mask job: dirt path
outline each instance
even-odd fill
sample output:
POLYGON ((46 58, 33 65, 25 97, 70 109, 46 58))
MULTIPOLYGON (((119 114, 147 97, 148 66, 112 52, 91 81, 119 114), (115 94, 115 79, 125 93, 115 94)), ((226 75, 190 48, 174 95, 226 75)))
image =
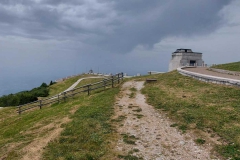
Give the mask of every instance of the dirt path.
POLYGON ((61 120, 54 123, 51 123, 45 126, 40 128, 36 131, 34 132, 41 133, 43 132, 48 133, 45 136, 36 138, 28 145, 23 148, 22 151, 24 155, 23 158, 20 159, 25 160, 40 160, 43 152, 43 149, 47 146, 49 142, 53 140, 59 136, 63 129, 60 125, 65 124, 71 121, 68 117, 66 117, 62 119, 61 120))
POLYGON ((116 113, 114 119, 118 125, 117 130, 121 137, 117 144, 116 148, 117 152, 123 156, 135 156, 142 159, 147 160, 169 160, 173 159, 175 160, 179 159, 189 160, 200 159, 205 160, 210 159, 210 153, 209 149, 205 149, 201 146, 197 145, 189 134, 183 134, 175 128, 170 126, 172 123, 167 116, 162 114, 155 110, 152 106, 148 105, 145 101, 145 97, 140 91, 143 87, 144 82, 135 81, 131 81, 123 84, 122 89, 116 103, 115 110, 116 113))
POLYGON ((202 74, 214 76, 219 77, 233 79, 240 80, 240 76, 238 76, 227 74, 216 72, 207 70, 207 68, 202 67, 199 67, 195 68, 185 68, 183 69, 191 72, 194 72, 202 74))

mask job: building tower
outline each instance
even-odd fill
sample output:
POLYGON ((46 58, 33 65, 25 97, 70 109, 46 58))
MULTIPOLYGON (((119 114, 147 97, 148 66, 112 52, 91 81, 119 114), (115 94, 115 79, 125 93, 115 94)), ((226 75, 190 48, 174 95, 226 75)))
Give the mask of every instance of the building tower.
POLYGON ((202 59, 202 53, 194 52, 193 53, 191 49, 184 49, 180 48, 182 49, 177 49, 176 51, 172 53, 172 59, 170 60, 169 67, 169 71, 171 71, 177 69, 178 67, 185 66, 203 66, 204 62, 202 59))

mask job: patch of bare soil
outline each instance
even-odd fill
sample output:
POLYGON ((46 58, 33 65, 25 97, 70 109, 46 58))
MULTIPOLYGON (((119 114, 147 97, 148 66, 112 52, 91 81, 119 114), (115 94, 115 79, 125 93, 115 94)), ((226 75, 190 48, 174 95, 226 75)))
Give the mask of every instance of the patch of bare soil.
POLYGON ((117 128, 117 132, 120 134, 121 138, 118 142, 115 150, 121 155, 120 158, 123 158, 127 156, 134 156, 140 159, 149 160, 172 160, 170 159, 178 160, 190 160, 199 159, 203 160, 214 159, 218 159, 213 156, 212 157, 210 151, 212 147, 204 145, 202 146, 198 145, 194 142, 194 138, 192 134, 187 133, 183 134, 177 129, 169 126, 173 124, 169 119, 166 114, 161 113, 145 102, 145 96, 139 91, 144 87, 144 82, 136 81, 131 81, 123 84, 122 89, 117 100, 115 107, 115 115, 112 119, 116 122, 117 128), (135 94, 134 98, 131 96, 133 91, 135 94), (130 88, 136 88, 135 91, 130 88))
POLYGON ((53 140, 59 136, 63 129, 62 127, 61 129, 61 125, 70 122, 70 120, 67 116, 59 121, 52 123, 40 128, 33 132, 38 133, 42 133, 46 134, 43 136, 39 136, 39 137, 34 139, 31 143, 23 148, 21 152, 22 152, 24 156, 21 158, 24 160, 37 160, 41 159, 41 156, 43 152, 43 150, 47 145, 49 142, 53 140))

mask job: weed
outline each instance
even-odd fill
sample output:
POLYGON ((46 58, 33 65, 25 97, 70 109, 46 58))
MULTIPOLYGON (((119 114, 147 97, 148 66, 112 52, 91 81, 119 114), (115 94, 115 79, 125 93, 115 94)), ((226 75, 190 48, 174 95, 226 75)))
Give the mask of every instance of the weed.
POLYGON ((187 125, 180 125, 178 128, 184 133, 185 133, 187 129, 187 125))
POLYGON ((140 108, 138 108, 132 111, 136 112, 141 112, 143 110, 140 108))
POLYGON ((134 98, 136 94, 133 92, 129 95, 129 98, 134 98))
POLYGON ((129 91, 136 92, 137 90, 137 89, 133 87, 129 89, 131 90, 129 91))
POLYGON ((205 143, 206 141, 203 139, 199 138, 195 140, 196 143, 201 145, 205 143))
POLYGON ((134 148, 133 151, 135 152, 139 152, 139 149, 134 148))
POLYGON ((134 115, 139 119, 141 119, 143 116, 144 115, 138 114, 132 114, 134 115))
POLYGON ((123 156, 125 155, 118 155, 118 159, 119 158, 126 160, 143 160, 143 158, 141 158, 131 155, 127 154, 129 155, 123 156))
POLYGON ((123 142, 126 142, 124 143, 135 145, 135 141, 139 138, 137 138, 133 135, 129 136, 128 134, 121 134, 123 137, 123 142))
POLYGON ((179 125, 176 123, 173 124, 169 126, 171 127, 175 127, 179 125))
POLYGON ((126 120, 126 116, 120 115, 118 118, 110 120, 113 122, 120 122, 124 120, 125 118, 126 120))

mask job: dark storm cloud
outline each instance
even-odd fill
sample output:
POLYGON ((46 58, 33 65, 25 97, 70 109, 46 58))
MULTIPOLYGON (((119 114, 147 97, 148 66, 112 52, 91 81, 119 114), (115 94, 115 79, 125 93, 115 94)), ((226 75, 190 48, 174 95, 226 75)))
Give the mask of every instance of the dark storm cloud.
POLYGON ((122 23, 123 23, 122 27, 117 30, 114 34, 110 36, 105 39, 104 44, 114 50, 115 49, 119 51, 126 51, 130 50, 134 46, 140 44, 147 45, 151 46, 166 36, 170 36, 172 35, 179 36, 177 35, 189 36, 199 34, 205 34, 210 33, 216 29, 220 24, 221 20, 218 14, 219 10, 225 5, 229 3, 229 1, 216 1, 218 0, 210 1, 205 0, 201 1, 186 0, 184 1, 153 1, 153 3, 147 3, 143 1, 133 1, 130 3, 125 3, 122 1, 118 1, 115 5, 115 7, 120 16, 124 17, 122 23), (110 43, 113 45, 108 45, 110 43))
POLYGON ((152 0, 148 1, 144 0, 101 0, 97 1, 79 0, 42 0, 37 1, 29 0, 4 0, 0 2, 0 26, 1 28, 0 35, 15 35, 40 39, 74 40, 101 48, 107 52, 113 52, 125 53, 130 51, 138 45, 144 45, 150 47, 167 36, 175 35, 176 36, 180 35, 187 36, 210 33, 221 25, 221 20, 217 13, 226 5, 230 2, 226 0, 200 0, 202 1, 188 0, 181 1, 175 0, 152 0))

